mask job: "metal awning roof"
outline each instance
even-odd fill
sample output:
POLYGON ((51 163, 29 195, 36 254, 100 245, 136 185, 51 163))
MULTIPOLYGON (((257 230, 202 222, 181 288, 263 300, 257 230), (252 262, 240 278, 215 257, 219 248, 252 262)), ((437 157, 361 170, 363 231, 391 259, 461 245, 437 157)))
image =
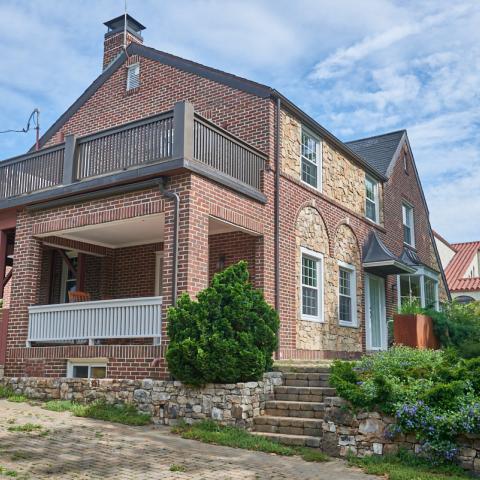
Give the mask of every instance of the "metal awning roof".
POLYGON ((381 276, 398 274, 413 273, 416 269, 412 266, 407 264, 400 258, 395 255, 389 250, 378 236, 374 230, 370 235, 363 249, 363 261, 362 263, 365 271, 369 273, 373 273, 381 276))

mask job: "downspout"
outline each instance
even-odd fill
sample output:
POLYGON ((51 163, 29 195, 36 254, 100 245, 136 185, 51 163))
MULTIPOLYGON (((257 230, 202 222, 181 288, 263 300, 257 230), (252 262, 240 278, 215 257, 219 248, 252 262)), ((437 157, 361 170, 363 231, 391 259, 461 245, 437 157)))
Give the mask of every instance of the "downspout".
MULTIPOLYGON (((280 183, 281 155, 280 151, 281 145, 281 141, 280 136, 281 132, 281 128, 280 124, 281 120, 281 101, 278 96, 276 99, 276 120, 275 143, 275 179, 274 183, 275 188, 274 197, 274 242, 275 272, 275 308, 278 313, 280 312, 280 183)), ((276 358, 280 359, 280 338, 279 331, 277 331, 277 345, 276 358)))
POLYGON ((173 237, 173 254, 172 277, 172 305, 176 307, 177 297, 178 267, 178 241, 179 219, 179 213, 180 199, 179 195, 175 192, 165 189, 165 181, 163 178, 159 185, 159 189, 161 194, 170 199, 174 200, 174 214, 173 237))

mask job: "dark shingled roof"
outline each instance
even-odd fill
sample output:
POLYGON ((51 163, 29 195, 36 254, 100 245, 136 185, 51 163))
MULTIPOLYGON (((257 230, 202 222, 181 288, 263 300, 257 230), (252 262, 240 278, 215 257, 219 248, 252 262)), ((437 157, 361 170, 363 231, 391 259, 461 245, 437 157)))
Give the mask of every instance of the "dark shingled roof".
POLYGON ((389 166, 401 140, 406 131, 405 130, 401 130, 381 135, 371 137, 347 142, 345 142, 347 146, 365 160, 370 165, 384 175, 387 176, 389 166))

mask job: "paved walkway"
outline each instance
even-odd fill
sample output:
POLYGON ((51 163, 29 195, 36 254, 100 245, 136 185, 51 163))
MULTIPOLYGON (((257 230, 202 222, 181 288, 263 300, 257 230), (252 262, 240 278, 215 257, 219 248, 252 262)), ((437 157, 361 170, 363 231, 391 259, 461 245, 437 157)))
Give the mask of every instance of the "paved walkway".
POLYGON ((346 467, 342 461, 335 460, 325 463, 308 463, 297 457, 284 457, 205 444, 180 438, 171 434, 168 427, 131 427, 75 417, 68 413, 49 412, 37 406, 0 400, 0 470, 5 475, 6 469, 17 472, 17 479, 75 479, 151 480, 155 479, 232 480, 268 479, 367 480, 376 478, 346 467), (8 430, 29 423, 43 427, 30 433, 8 430))

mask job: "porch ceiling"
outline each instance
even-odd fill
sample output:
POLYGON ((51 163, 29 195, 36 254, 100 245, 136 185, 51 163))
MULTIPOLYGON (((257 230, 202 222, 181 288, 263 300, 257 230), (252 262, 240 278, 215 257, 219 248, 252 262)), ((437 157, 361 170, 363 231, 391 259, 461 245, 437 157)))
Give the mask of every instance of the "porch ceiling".
POLYGON ((163 213, 161 214, 150 215, 117 221, 53 232, 39 236, 56 236, 68 239, 92 244, 110 248, 124 248, 130 246, 163 242, 164 238, 164 228, 165 218, 163 213))

